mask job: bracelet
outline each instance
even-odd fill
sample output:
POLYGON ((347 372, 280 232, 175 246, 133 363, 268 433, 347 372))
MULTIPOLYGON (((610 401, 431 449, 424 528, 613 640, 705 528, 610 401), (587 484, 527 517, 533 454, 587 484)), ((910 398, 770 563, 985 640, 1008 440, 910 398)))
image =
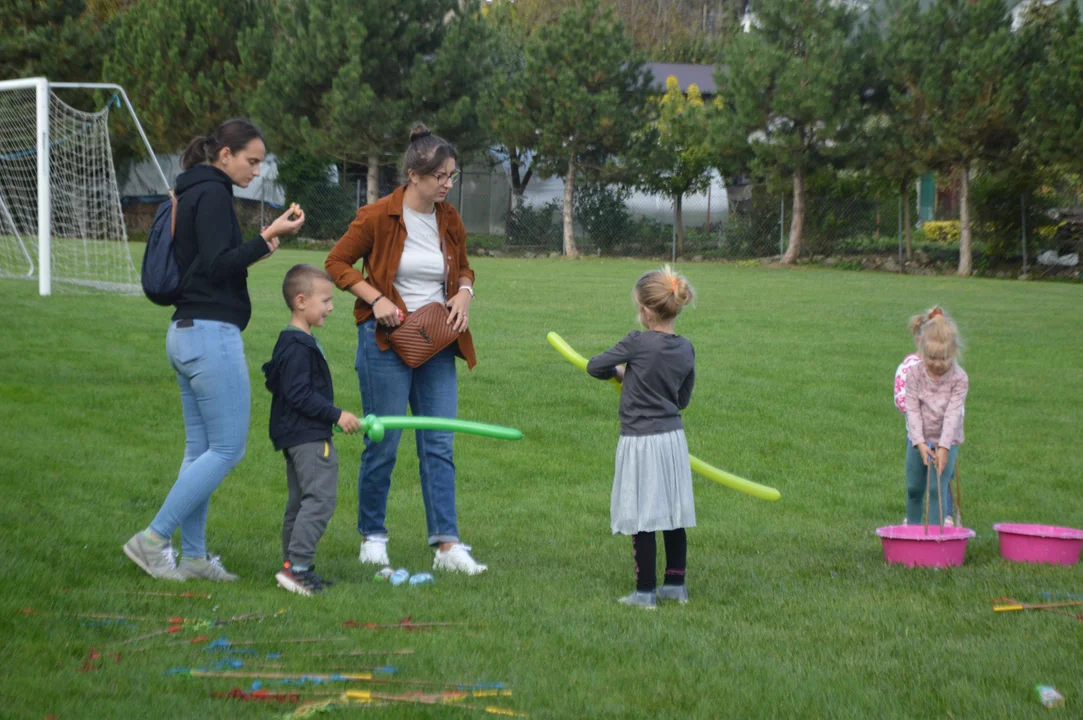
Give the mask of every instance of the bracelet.
POLYGON ((381 299, 385 297, 383 294, 379 294, 374 300, 369 303, 370 307, 374 307, 375 304, 381 299))

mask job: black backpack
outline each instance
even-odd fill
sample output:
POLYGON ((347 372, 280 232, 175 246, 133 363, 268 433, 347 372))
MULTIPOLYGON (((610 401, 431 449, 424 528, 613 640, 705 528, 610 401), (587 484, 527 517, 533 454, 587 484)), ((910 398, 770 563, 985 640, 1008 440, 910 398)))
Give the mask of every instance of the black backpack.
POLYGON ((181 297, 183 274, 174 254, 174 237, 176 226, 176 216, 177 200, 174 192, 169 190, 170 199, 160 204, 156 212, 148 235, 146 247, 142 262, 141 282, 144 293, 153 303, 164 306, 173 306, 181 297))

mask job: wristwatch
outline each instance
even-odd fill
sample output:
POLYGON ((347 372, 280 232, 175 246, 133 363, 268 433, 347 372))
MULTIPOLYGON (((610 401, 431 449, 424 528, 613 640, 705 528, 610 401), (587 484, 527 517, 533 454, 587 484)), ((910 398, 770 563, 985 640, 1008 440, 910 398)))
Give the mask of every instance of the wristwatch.
POLYGON ((475 293, 471 285, 461 285, 458 290, 464 290, 468 291, 473 299, 475 297, 475 293))

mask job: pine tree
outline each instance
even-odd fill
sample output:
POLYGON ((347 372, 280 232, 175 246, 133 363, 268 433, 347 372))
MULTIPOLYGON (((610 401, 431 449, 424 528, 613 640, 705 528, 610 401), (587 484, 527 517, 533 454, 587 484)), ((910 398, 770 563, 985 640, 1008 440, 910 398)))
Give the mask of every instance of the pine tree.
POLYGON ((1027 84, 1027 103, 1025 117, 1025 136, 1040 161, 1051 167, 1083 175, 1083 58, 1083 23, 1080 16, 1080 6, 1070 1, 1057 8, 1053 17, 1043 16, 1034 17, 1026 31, 1033 31, 1035 41, 1040 42, 1043 56, 1031 66, 1027 84))
POLYGON ((497 156, 507 158, 510 173, 511 189, 508 222, 511 223, 534 173, 533 159, 537 141, 536 127, 538 107, 537 98, 543 78, 525 73, 524 56, 526 39, 529 33, 518 3, 500 2, 493 5, 485 17, 495 38, 492 45, 494 70, 485 92, 479 100, 479 109, 483 126, 489 131, 494 142, 497 156))
POLYGON ((527 76, 540 80, 538 91, 530 98, 531 116, 534 120, 537 134, 535 164, 543 173, 563 175, 565 181, 563 207, 564 253, 571 256, 577 255, 573 230, 575 182, 580 173, 597 173, 608 159, 621 154, 628 147, 633 135, 643 125, 641 116, 646 101, 649 76, 624 33, 623 28, 610 11, 603 11, 596 0, 585 0, 581 7, 568 7, 555 23, 538 28, 526 41, 524 51, 524 71, 527 76))
POLYGON ((0 47, 0 78, 9 79, 39 76, 62 82, 100 82, 102 76, 101 59, 112 38, 113 25, 110 21, 120 9, 111 7, 93 8, 84 0, 5 0, 0 6, 0 26, 3 37, 0 47))
POLYGON ((932 155, 933 139, 920 107, 907 102, 908 83, 914 73, 909 64, 922 59, 906 56, 906 47, 898 45, 898 39, 908 37, 923 24, 918 0, 897 0, 880 7, 877 27, 872 27, 866 36, 869 41, 868 50, 875 75, 862 144, 864 157, 862 165, 868 168, 872 177, 901 195, 907 260, 913 258, 911 206, 911 189, 932 155))
POLYGON ((737 34, 723 52, 724 71, 717 73, 718 87, 728 109, 722 121, 744 137, 751 146, 753 173, 770 178, 792 178, 793 204, 788 246, 782 257, 782 263, 794 263, 800 254, 804 228, 806 178, 821 167, 842 164, 853 149, 851 142, 860 129, 862 113, 861 99, 867 75, 861 45, 855 41, 855 15, 846 5, 825 0, 775 0, 757 8, 756 22, 747 33, 737 34))
POLYGON ((211 132, 220 123, 233 116, 247 116, 247 100, 257 80, 243 70, 237 43, 238 34, 258 23, 267 13, 269 6, 266 0, 238 0, 225 4, 212 0, 172 0, 168 2, 138 2, 121 15, 114 43, 104 63, 103 75, 110 81, 122 85, 137 104, 140 120, 157 150, 169 152, 182 149, 193 136, 211 132))
POLYGON ((898 98, 901 112, 920 121, 934 140, 928 157, 924 158, 929 167, 958 176, 960 183, 960 244, 959 275, 969 275, 972 269, 972 205, 970 193, 971 171, 981 162, 1008 162, 1017 144, 1025 96, 1023 84, 1031 68, 1022 60, 1020 39, 1011 32, 1010 20, 1000 0, 940 0, 922 14, 920 23, 899 26, 893 34, 902 91, 898 98))
POLYGON ((240 43, 246 56, 268 36, 274 39, 269 71, 257 90, 253 105, 255 114, 287 149, 368 164, 368 202, 379 198, 378 168, 392 162, 405 146, 412 123, 419 120, 469 153, 484 144, 485 132, 478 120, 475 100, 489 71, 486 30, 474 0, 369 0, 361 5, 351 0, 311 0, 304 3, 278 2, 272 20, 245 34, 240 43))

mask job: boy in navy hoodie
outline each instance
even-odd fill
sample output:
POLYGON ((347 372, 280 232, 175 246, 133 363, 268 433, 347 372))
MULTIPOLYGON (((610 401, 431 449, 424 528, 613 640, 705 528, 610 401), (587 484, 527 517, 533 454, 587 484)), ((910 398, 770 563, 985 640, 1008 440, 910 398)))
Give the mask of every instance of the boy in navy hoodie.
POLYGON ((290 323, 279 335, 271 361, 263 365, 267 389, 271 391, 270 436, 276 451, 282 451, 285 456, 289 494, 284 517, 282 539, 284 568, 275 575, 278 585, 289 591, 308 596, 321 592, 329 583, 316 575, 313 562, 317 545, 333 513, 337 497, 338 458, 332 440, 332 425, 337 424, 348 434, 361 428, 361 421, 353 414, 335 407, 331 374, 322 347, 311 331, 313 327, 321 327, 333 309, 333 285, 327 273, 311 265, 299 264, 288 271, 283 282, 283 295, 292 315, 290 323))

